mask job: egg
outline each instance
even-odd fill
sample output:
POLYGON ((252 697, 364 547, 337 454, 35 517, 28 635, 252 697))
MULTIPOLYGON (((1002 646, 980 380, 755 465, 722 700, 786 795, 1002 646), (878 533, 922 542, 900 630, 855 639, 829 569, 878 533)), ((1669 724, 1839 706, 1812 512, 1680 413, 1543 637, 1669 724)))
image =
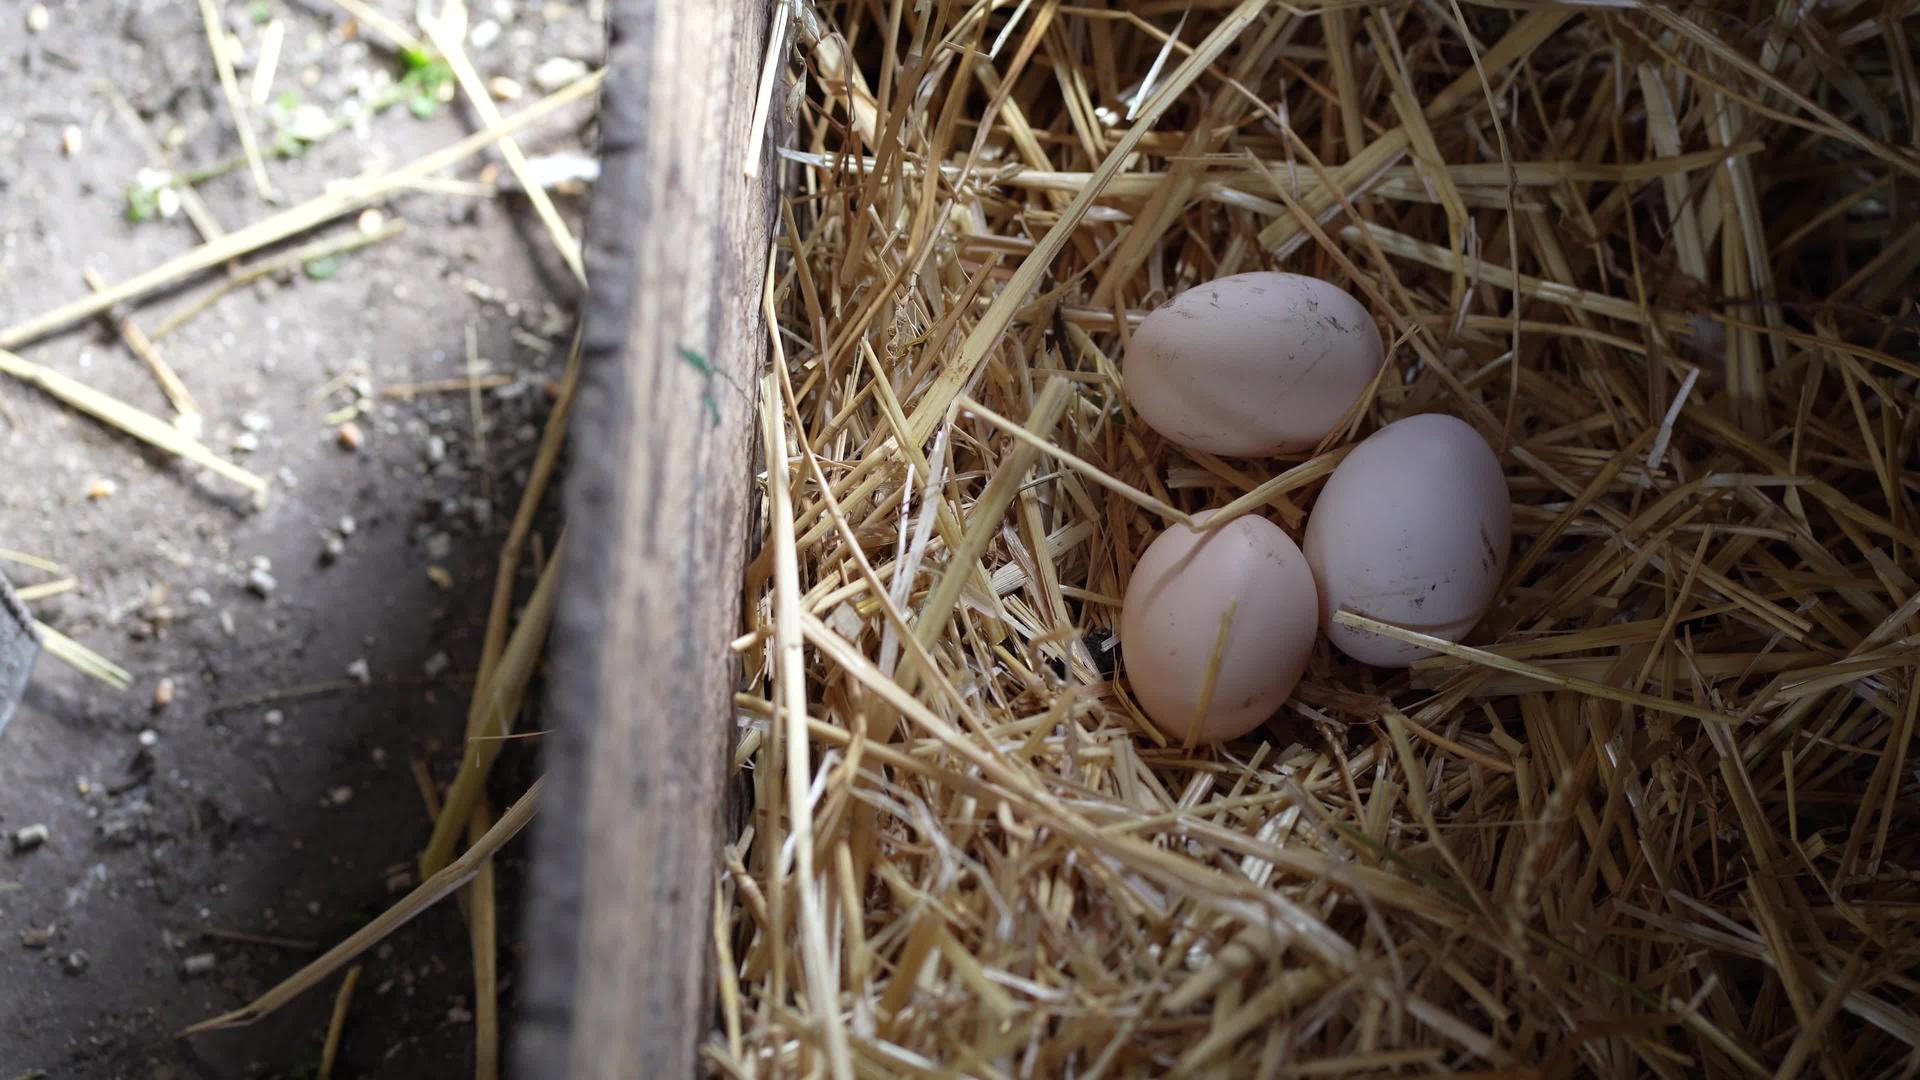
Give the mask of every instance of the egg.
POLYGON ((1372 383, 1385 360, 1381 334, 1366 309, 1348 293, 1325 281, 1291 273, 1251 272, 1225 277, 1191 288, 1149 314, 1132 336, 1122 361, 1125 387, 1139 417, 1166 438, 1189 448, 1227 456, 1255 456, 1310 449, 1331 432, 1372 383))
POLYGON ((1432 652, 1378 634, 1336 624, 1332 615, 1342 609, 1450 641, 1462 640, 1487 613, 1506 568, 1511 525, 1511 499, 1499 461, 1484 439, 1467 423, 1445 414, 1422 414, 1391 423, 1355 447, 1333 472, 1310 513, 1303 548, 1318 585, 1322 625, 1332 644, 1351 657, 1377 666, 1402 667, 1432 652))
MULTIPOLYGON (((1125 668, 1132 693, 1152 722, 1173 742, 1184 742, 1197 723, 1196 742, 1218 742, 1254 730, 1283 704, 1301 678, 1316 637, 1318 610, 1314 581, 1301 550, 1283 530, 1263 518, 1248 513, 1212 530, 1196 530, 1178 523, 1155 538, 1136 563, 1122 599, 1121 640, 1125 668), (1224 622, 1228 622, 1219 665, 1208 688, 1208 672, 1224 622)), ((1196 524, 1212 515, 1196 515, 1196 524)))

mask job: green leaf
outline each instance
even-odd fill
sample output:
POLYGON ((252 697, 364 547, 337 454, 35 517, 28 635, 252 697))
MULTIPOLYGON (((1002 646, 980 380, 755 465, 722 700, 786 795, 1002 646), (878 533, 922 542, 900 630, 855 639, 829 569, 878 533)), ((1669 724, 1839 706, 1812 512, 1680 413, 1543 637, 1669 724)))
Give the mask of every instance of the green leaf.
POLYGON ((692 366, 704 376, 711 377, 717 371, 701 353, 682 344, 675 344, 676 351, 680 357, 692 366))
POLYGON ((129 188, 126 193, 127 201, 126 217, 130 222, 137 223, 146 221, 156 215, 158 209, 156 195, 152 189, 136 185, 129 188))
POLYGON ((306 261, 303 268, 307 277, 313 280, 322 281, 330 279, 337 275, 341 265, 341 261, 337 255, 326 255, 306 261))
POLYGON ((251 20, 256 24, 261 24, 270 20, 272 16, 272 6, 268 0, 253 0, 248 9, 251 20))
POLYGON ((410 72, 425 68, 434 62, 432 54, 421 48, 407 48, 402 50, 401 54, 403 62, 410 72))
MULTIPOLYGON (((443 89, 449 87, 454 77, 450 66, 444 60, 428 59, 417 65, 410 64, 411 69, 394 87, 399 100, 405 100, 410 111, 417 117, 423 119, 432 117, 438 111, 443 89)), ((387 103, 383 100, 381 108, 387 103)))

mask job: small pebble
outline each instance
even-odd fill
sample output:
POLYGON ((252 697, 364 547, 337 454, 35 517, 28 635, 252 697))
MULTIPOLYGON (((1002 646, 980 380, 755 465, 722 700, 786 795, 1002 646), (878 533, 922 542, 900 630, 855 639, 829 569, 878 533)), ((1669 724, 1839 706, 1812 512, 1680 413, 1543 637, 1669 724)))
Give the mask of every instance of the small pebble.
POLYGON ((244 431, 237 434, 231 441, 231 446, 235 451, 250 453, 257 451, 260 445, 258 436, 250 431, 244 431))
POLYGON ((452 538, 448 533, 438 532, 429 536, 425 543, 425 552, 428 558, 437 561, 447 559, 451 553, 453 544, 452 538))
POLYGON ((111 479, 103 478, 97 478, 90 482, 86 492, 86 497, 91 501, 99 501, 110 497, 117 492, 117 483, 111 479))
POLYGON ((20 941, 23 948, 40 949, 47 947, 51 942, 55 932, 55 927, 52 923, 43 928, 30 927, 20 931, 20 941))
POLYGON ((44 824, 32 824, 17 830, 12 836, 12 851, 17 854, 37 848, 46 842, 50 837, 50 828, 44 824))
POLYGON ((303 104, 294 109, 285 128, 286 133, 295 139, 310 143, 323 141, 335 131, 335 124, 324 109, 315 104, 303 104))
POLYGON ((356 451, 360 449, 364 441, 364 435, 361 428, 355 422, 349 421, 341 424, 337 430, 336 437, 340 446, 349 451, 356 451))
POLYGON ((82 151, 84 144, 84 139, 82 131, 77 125, 68 125, 63 128, 61 142, 63 153, 70 158, 77 157, 82 151))
POLYGON ((163 710, 173 703, 176 695, 176 684, 171 677, 161 678, 156 685, 153 695, 153 706, 155 710, 163 710))
POLYGON ((351 786, 343 785, 333 789, 330 793, 330 800, 336 806, 348 804, 355 794, 351 786))
POLYGON ((386 220, 384 212, 377 208, 368 208, 357 217, 356 224, 359 231, 365 235, 370 235, 378 232, 383 226, 386 220))
POLYGON ((438 564, 429 566, 426 572, 430 581, 444 591, 451 591, 455 584, 455 580, 451 572, 438 564))
POLYGON ((222 608, 218 613, 217 620, 224 634, 229 637, 234 637, 237 633, 237 626, 230 610, 222 608))
POLYGON ((443 651, 431 655, 422 665, 423 674, 429 678, 436 678, 449 668, 451 661, 447 654, 443 651))
POLYGON ((63 969, 67 974, 76 976, 85 972, 90 965, 90 958, 86 952, 80 950, 76 950, 64 956, 62 964, 63 969))
POLYGON ((345 541, 337 535, 327 535, 323 541, 322 561, 326 564, 336 563, 345 553, 345 541))
POLYGON ((341 536, 352 536, 357 530, 357 521, 351 516, 344 516, 340 518, 336 528, 341 536))
POLYGON ((182 973, 187 976, 197 976, 207 974, 214 970, 216 963, 216 957, 210 953, 201 953, 185 958, 181 965, 182 973))
POLYGON ((147 748, 151 748, 157 745, 159 738, 157 732, 150 728, 142 730, 138 736, 138 741, 141 746, 147 748))
POLYGON ((25 20, 27 30, 31 33, 42 33, 50 26, 50 14, 46 6, 41 3, 34 3, 27 10, 25 20))
POLYGON ((544 92, 555 92, 587 75, 587 66, 582 61, 569 57, 559 56, 543 61, 532 73, 533 82, 544 92))
POLYGON ((269 571, 263 568, 256 566, 249 571, 247 578, 247 586, 258 595, 264 598, 273 593, 277 587, 277 581, 269 571))
POLYGON ((469 41, 475 49, 486 49, 499 39, 502 29, 499 23, 491 19, 486 19, 475 24, 469 32, 469 41))
POLYGON ((242 414, 240 420, 241 424, 246 430, 257 433, 264 432, 272 426, 271 418, 265 414, 257 411, 249 411, 242 414))
POLYGON ((270 727, 277 727, 284 723, 285 718, 283 710, 273 709, 266 712, 262 718, 264 724, 270 727))
POLYGON ((437 464, 445 459, 446 453, 446 442, 440 435, 433 435, 428 438, 426 445, 426 455, 429 462, 437 464))
POLYGON ((488 80, 487 87, 492 97, 498 102, 512 102, 520 99, 524 93, 524 87, 516 80, 503 76, 497 76, 488 80))
POLYGON ((349 664, 346 669, 347 676, 363 685, 369 685, 371 681, 370 666, 365 658, 360 658, 349 664))

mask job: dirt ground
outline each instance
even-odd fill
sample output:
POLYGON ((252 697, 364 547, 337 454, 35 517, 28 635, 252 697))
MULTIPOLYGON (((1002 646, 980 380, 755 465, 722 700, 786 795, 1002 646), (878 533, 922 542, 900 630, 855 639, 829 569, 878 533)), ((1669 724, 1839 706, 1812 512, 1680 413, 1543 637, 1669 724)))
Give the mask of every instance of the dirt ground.
MULTIPOLYGON (((497 170, 486 154, 446 173, 467 186, 408 192, 384 208, 407 227, 394 238, 235 289, 157 344, 204 411, 206 443, 275 484, 262 510, 231 483, 178 464, 16 382, 0 379, 0 547, 57 561, 78 587, 32 604, 36 616, 128 669, 133 685, 119 694, 42 657, 25 706, 0 738, 0 837, 43 824, 51 838, 28 851, 0 840, 0 1078, 311 1076, 317 1070, 335 980, 253 1027, 178 1040, 181 1027, 251 1000, 406 892, 429 825, 412 762, 425 758, 443 783, 451 774, 497 548, 515 505, 571 334, 574 286, 522 196, 481 194, 497 170), (465 378, 475 368, 510 378, 483 390, 389 396, 396 385, 465 378), (344 448, 336 426, 359 404, 360 447, 344 448)), ((196 4, 179 0, 0 0, 0 324, 13 324, 82 294, 84 269, 120 281, 200 242, 185 213, 129 220, 129 195, 156 144, 184 169, 231 159, 241 150, 196 4), (142 136, 114 103, 130 104, 142 136)), ((334 1076, 470 1075, 473 1027, 466 929, 457 906, 443 904, 367 955, 334 1076)), ((268 34, 282 38, 268 107, 254 111, 263 142, 381 94, 407 67, 329 1, 256 0, 218 5, 241 50, 239 92, 248 96, 268 34)), ((464 106, 407 99, 267 167, 280 207, 318 194, 329 180, 408 161, 474 129, 464 106)), ((556 57, 594 63, 603 48, 599 18, 587 4, 474 0, 468 47, 483 75, 512 77, 531 99, 569 67, 540 69, 556 57)), ((153 377, 102 321, 22 348, 23 355, 162 416, 169 405, 153 377)), ((230 230, 273 213, 242 166, 197 188, 219 224, 230 230)), ((590 145, 583 107, 521 138, 536 157, 590 145)), ((503 1010, 511 1011, 519 846, 504 860, 503 1010)), ((218 281, 214 273, 132 309, 149 330, 218 281)), ((531 749, 506 754, 502 798, 523 786, 531 749)), ((350 217, 296 243, 377 224, 350 217)), ((16 586, 59 577, 6 563, 16 586)), ((413 4, 390 0, 382 10, 410 23, 413 4)), ((584 199, 559 198, 576 224, 584 199)))

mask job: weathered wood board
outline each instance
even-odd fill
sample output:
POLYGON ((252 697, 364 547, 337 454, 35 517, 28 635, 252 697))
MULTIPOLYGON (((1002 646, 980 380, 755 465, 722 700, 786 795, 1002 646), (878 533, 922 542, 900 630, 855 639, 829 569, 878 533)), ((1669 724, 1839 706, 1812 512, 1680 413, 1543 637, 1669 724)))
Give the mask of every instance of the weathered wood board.
POLYGON ((755 387, 766 349, 760 305, 775 173, 764 140, 751 147, 749 126, 772 6, 748 1, 613 0, 609 68, 601 115, 603 162, 588 225, 589 300, 584 379, 572 429, 567 497, 568 553, 555 631, 546 758, 551 798, 537 827, 526 938, 529 948, 515 1035, 516 1074, 527 1077, 677 1077, 695 1072, 698 1044, 712 1028, 712 886, 718 851, 735 670, 727 644, 735 634, 754 460, 755 387), (752 155, 764 164, 754 181, 744 175, 752 155))

